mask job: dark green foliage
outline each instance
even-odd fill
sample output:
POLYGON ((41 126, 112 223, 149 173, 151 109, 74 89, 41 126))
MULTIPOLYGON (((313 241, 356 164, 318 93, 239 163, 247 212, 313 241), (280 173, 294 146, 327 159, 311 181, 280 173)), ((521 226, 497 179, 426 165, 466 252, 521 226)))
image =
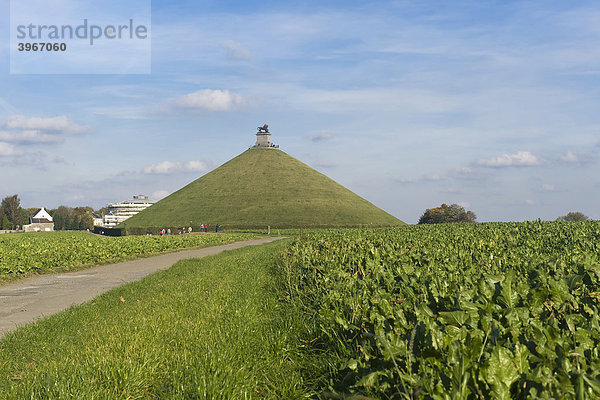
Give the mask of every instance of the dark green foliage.
POLYGON ((21 223, 21 213, 20 200, 17 194, 5 197, 2 201, 0 205, 0 216, 4 214, 7 218, 8 224, 8 229, 17 229, 21 223))
POLYGON ((71 228, 72 224, 72 217, 71 219, 72 209, 65 206, 60 206, 56 209, 48 210, 49 214, 53 217, 54 227, 55 230, 67 230, 71 228))
POLYGON ((10 228, 10 223, 7 216, 5 214, 1 214, 2 216, 1 226, 2 230, 9 230, 10 228))
POLYGON ((428 224, 449 223, 476 222, 476 215, 471 211, 467 211, 461 206, 457 204, 453 204, 449 206, 445 204, 440 205, 442 206, 431 209, 427 209, 419 219, 418 224, 428 224))
POLYGON ((54 227, 55 230, 94 230, 92 214, 94 210, 90 207, 75 207, 75 208, 64 206, 60 206, 56 209, 48 210, 49 214, 53 217, 54 227))
POLYGON ((600 398, 600 223, 592 222, 566 224, 553 222, 528 222, 424 226, 379 230, 347 230, 309 234, 293 243, 286 257, 285 279, 291 301, 304 307, 304 313, 312 316, 315 335, 314 348, 333 349, 343 360, 330 375, 331 387, 323 389, 343 394, 354 393, 382 399, 587 399, 600 398))
POLYGON ((589 220, 587 216, 580 212, 568 212, 567 215, 559 217, 558 220, 567 221, 567 222, 578 221, 584 221, 589 220))
POLYGON ((20 218, 19 216, 20 221, 19 225, 24 225, 29 223, 29 219, 30 215, 31 215, 27 209, 21 208, 20 209, 20 218))

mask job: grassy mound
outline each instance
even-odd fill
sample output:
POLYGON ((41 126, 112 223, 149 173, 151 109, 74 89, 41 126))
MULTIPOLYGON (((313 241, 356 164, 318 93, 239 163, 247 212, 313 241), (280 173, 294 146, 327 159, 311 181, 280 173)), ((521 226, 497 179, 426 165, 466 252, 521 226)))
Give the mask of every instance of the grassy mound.
POLYGON ((133 227, 171 226, 204 223, 214 226, 220 224, 230 228, 252 228, 270 226, 282 228, 307 227, 388 226, 395 226, 405 224, 334 181, 280 150, 268 149, 250 149, 129 219, 120 226, 133 227))

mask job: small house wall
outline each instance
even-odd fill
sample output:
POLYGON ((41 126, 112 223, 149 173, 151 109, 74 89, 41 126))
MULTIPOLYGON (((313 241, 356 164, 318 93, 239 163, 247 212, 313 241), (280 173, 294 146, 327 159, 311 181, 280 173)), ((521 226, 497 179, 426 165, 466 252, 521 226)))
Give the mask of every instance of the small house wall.
POLYGON ((54 223, 34 223, 27 225, 23 225, 23 231, 25 232, 29 232, 50 231, 54 231, 54 223))

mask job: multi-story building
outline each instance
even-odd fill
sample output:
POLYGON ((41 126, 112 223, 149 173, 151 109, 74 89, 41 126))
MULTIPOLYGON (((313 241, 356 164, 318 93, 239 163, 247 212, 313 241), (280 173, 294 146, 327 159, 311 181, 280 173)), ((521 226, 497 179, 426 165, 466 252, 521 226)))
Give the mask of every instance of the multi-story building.
POLYGON ((109 204, 106 208, 107 211, 102 220, 102 226, 107 227, 113 227, 117 225, 150 206, 156 202, 148 199, 148 196, 142 195, 138 195, 134 196, 132 200, 126 200, 119 203, 109 204))

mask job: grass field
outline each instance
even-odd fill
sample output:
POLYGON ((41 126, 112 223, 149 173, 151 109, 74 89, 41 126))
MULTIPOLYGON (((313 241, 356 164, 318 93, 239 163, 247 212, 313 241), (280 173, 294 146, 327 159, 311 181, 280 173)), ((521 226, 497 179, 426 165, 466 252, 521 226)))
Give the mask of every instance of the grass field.
POLYGON ((186 225, 192 220, 194 224, 205 223, 212 225, 221 224, 228 228, 263 228, 268 225, 279 228, 308 227, 387 226, 397 226, 405 224, 334 181, 280 150, 266 149, 250 149, 124 222, 120 227, 152 227, 186 225))
POLYGON ((139 257, 144 257, 166 252, 195 247, 205 247, 229 243, 236 241, 250 239, 256 236, 250 233, 240 233, 209 235, 178 235, 161 237, 157 236, 103 237, 79 231, 59 231, 17 234, 6 234, 0 235, 0 281, 7 280, 29 273, 35 273, 53 270, 65 271, 79 268, 86 265, 103 264, 139 257))
POLYGON ((306 380, 302 371, 308 368, 316 371, 317 365, 300 352, 302 343, 299 338, 303 320, 279 301, 273 273, 274 266, 287 244, 283 241, 263 246, 246 248, 203 259, 180 262, 170 269, 104 294, 92 302, 24 327, 0 340, 0 398, 13 399, 33 398, 122 399, 162 398, 177 399, 241 399, 262 398, 285 399, 305 398, 311 394, 311 382, 306 380))

